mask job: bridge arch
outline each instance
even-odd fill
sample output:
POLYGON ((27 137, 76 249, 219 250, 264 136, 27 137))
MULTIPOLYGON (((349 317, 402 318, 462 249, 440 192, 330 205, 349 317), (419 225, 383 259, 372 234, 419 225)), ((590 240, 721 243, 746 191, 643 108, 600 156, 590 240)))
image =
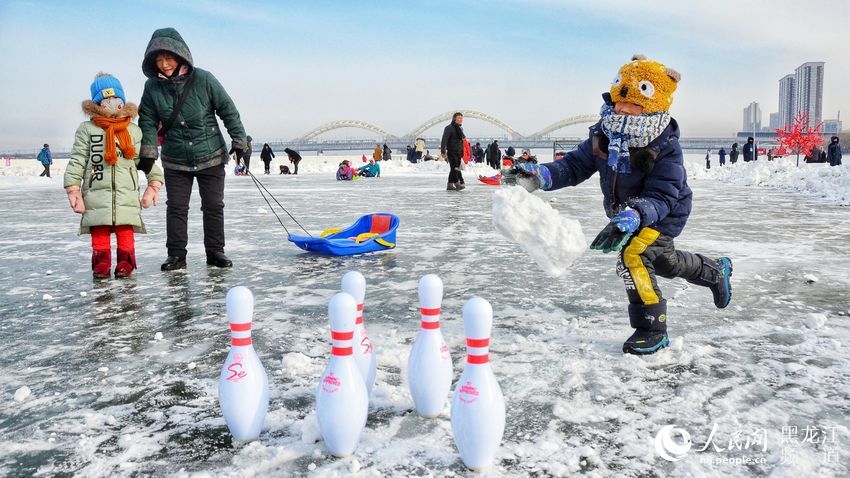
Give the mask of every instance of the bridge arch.
POLYGON ((490 123, 508 132, 513 139, 522 138, 521 134, 494 116, 484 113, 472 110, 454 110, 445 112, 433 117, 408 133, 405 137, 412 138, 420 137, 424 132, 434 126, 450 120, 455 112, 461 112, 465 118, 469 117, 479 119, 490 123))
POLYGON ((543 137, 553 132, 566 127, 586 123, 594 123, 598 121, 600 117, 597 113, 594 115, 582 115, 570 117, 554 123, 536 132, 529 137, 538 138, 543 137))
POLYGON ((294 139, 293 142, 307 142, 319 135, 333 130, 345 128, 357 128, 367 130, 378 134, 385 138, 394 138, 394 136, 384 129, 370 123, 358 120, 340 120, 326 123, 321 125, 294 139))

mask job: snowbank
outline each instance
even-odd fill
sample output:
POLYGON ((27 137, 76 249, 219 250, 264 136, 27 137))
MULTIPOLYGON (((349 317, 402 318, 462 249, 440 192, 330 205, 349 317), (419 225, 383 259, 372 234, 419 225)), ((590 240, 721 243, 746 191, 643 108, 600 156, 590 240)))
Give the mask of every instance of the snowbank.
MULTIPOLYGON (((54 159, 54 164, 51 168, 51 178, 39 177, 43 169, 40 162, 30 159, 14 159, 10 167, 0 166, 0 189, 43 187, 62 188, 64 172, 69 159, 54 159)), ((444 161, 431 161, 414 164, 404 160, 393 160, 380 162, 382 176, 391 176, 409 174, 424 174, 447 175, 449 171, 448 164, 444 161)), ((349 160, 355 168, 364 165, 361 156, 347 155, 328 155, 324 156, 305 156, 299 165, 299 174, 319 174, 333 176, 342 160, 349 160)), ((490 176, 499 172, 485 165, 464 165, 465 174, 490 176)), ((262 175, 264 165, 257 156, 252 158, 251 171, 257 175, 262 175)), ((293 166, 286 160, 275 160, 270 165, 271 175, 279 175, 279 165, 293 166)), ((226 168, 227 175, 232 175, 235 165, 231 161, 226 168)))
POLYGON ((753 162, 739 162, 733 165, 729 163, 720 168, 715 154, 712 159, 712 167, 709 171, 704 168, 704 155, 689 155, 688 173, 689 179, 710 179, 745 186, 768 187, 799 192, 816 197, 820 197, 842 205, 850 205, 850 171, 847 165, 832 167, 826 164, 803 164, 797 167, 795 158, 784 158, 773 161, 760 160, 753 162), (697 166, 697 156, 702 161, 702 167, 697 166))

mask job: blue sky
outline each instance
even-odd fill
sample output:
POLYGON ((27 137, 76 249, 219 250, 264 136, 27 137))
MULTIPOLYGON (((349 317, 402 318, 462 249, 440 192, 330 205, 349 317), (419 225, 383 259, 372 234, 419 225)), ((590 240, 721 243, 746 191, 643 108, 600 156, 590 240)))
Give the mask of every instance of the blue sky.
MULTIPOLYGON (((146 44, 155 29, 169 25, 179 30, 192 50, 196 66, 210 70, 221 80, 237 104, 249 133, 258 139, 293 138, 324 122, 341 119, 362 119, 401 135, 434 115, 451 109, 473 109, 494 115, 522 133, 530 133, 568 116, 595 112, 617 69, 635 53, 643 53, 680 71, 683 76, 671 110, 686 136, 730 135, 741 127, 742 108, 753 100, 761 102, 764 124, 776 109, 779 79, 804 61, 825 61, 824 115, 831 119, 839 109, 850 115, 850 48, 844 31, 850 19, 850 1, 815 1, 801 10, 799 1, 714 1, 710 2, 581 0, 410 2, 239 2, 141 0, 134 2, 0 1, 0 150, 31 149, 46 141, 63 150, 70 146, 77 123, 85 119, 79 109, 94 75, 103 69, 119 77, 131 102, 140 100, 144 81, 140 66, 146 44)), ((472 133, 500 133, 487 123, 471 120, 465 127, 472 133)), ((362 137, 367 133, 348 129, 337 134, 362 137)), ((581 126, 564 132, 581 135, 581 126)))

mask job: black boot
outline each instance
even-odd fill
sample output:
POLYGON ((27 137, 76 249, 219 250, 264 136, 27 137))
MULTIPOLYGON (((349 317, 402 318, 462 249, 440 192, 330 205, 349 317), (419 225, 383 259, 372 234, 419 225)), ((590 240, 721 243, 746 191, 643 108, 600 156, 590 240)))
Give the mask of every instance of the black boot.
POLYGON ((186 263, 185 256, 168 256, 165 262, 161 266, 161 271, 171 271, 186 268, 186 263))
POLYGON ((669 345, 669 339, 667 333, 666 300, 662 299, 658 304, 647 305, 639 304, 629 304, 630 325, 637 330, 627 339, 623 345, 623 352, 633 354, 651 354, 669 345))
POLYGON ((232 267, 232 261, 228 259, 226 255, 222 252, 207 253, 207 264, 210 265, 221 268, 228 268, 232 267))
POLYGON ((721 257, 717 260, 713 260, 700 254, 696 254, 702 259, 702 269, 700 275, 697 279, 688 281, 696 285, 707 287, 712 291, 714 303, 717 308, 725 308, 729 303, 731 299, 731 277, 733 269, 732 261, 727 257, 721 257))

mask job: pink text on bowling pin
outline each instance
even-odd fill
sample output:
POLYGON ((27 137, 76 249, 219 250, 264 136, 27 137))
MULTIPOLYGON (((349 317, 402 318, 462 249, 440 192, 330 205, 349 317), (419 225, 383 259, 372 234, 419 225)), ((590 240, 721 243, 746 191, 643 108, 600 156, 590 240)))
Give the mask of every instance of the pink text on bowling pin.
POLYGON ((227 369, 232 374, 225 379, 229 381, 237 382, 237 383, 248 375, 243 369, 243 363, 242 365, 243 358, 241 354, 235 354, 233 358, 233 362, 229 365, 227 369))

